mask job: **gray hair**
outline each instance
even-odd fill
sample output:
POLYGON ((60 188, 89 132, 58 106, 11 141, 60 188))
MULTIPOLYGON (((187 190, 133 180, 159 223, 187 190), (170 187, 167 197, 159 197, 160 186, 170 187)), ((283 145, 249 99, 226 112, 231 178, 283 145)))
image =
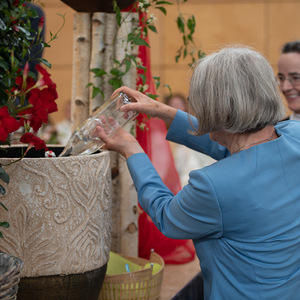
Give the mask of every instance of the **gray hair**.
POLYGON ((231 133, 256 132, 268 125, 275 125, 285 114, 285 109, 278 88, 274 73, 272 68, 266 59, 256 51, 246 47, 232 47, 225 48, 202 59, 195 63, 189 90, 189 103, 191 108, 199 123, 193 134, 198 135, 215 131, 223 130, 231 133))

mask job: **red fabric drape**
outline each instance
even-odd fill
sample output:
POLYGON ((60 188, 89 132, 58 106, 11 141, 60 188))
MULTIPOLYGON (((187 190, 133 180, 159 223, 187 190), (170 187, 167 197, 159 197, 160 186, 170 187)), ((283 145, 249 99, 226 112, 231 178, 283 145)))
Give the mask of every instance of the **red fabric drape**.
MULTIPOLYGON (((169 142, 165 139, 167 131, 165 124, 162 120, 155 118, 149 119, 141 113, 138 117, 138 124, 142 122, 146 124, 145 129, 141 130, 139 124, 136 129, 137 139, 152 162, 158 173, 166 185, 174 194, 178 193, 181 189, 180 179, 175 166, 169 142)), ((139 256, 148 259, 152 248, 157 253, 162 256, 166 263, 173 264, 177 264, 186 263, 194 259, 195 251, 193 244, 191 240, 177 240, 168 238, 161 233, 156 227, 148 215, 141 209, 138 222, 139 228, 139 256)), ((149 87, 147 91, 152 94, 156 94, 155 86, 151 72, 150 49, 145 46, 139 46, 139 55, 146 69, 146 83, 149 87)), ((140 25, 143 26, 142 19, 147 16, 144 14, 140 14, 140 25)), ((146 40, 149 45, 148 36, 146 40)))

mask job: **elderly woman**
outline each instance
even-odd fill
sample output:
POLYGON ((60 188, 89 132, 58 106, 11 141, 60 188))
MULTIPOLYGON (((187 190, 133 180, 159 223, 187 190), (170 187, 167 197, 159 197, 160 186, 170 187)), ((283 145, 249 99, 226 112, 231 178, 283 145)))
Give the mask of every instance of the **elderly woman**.
POLYGON ((210 166, 190 172, 189 182, 177 195, 173 195, 161 180, 150 161, 134 137, 122 130, 113 137, 108 137, 99 126, 98 131, 99 137, 104 140, 108 149, 117 151, 125 157, 138 194, 139 202, 162 233, 171 238, 181 239, 192 239, 196 249, 204 279, 204 299, 265 299, 299 299, 300 289, 300 123, 293 121, 277 123, 284 116, 284 109, 272 68, 264 57, 254 50, 242 48, 227 48, 201 59, 195 66, 189 89, 189 104, 193 116, 155 101, 140 93, 124 87, 119 89, 131 97, 135 102, 124 107, 124 111, 137 110, 162 119, 171 124, 167 135, 168 139, 209 155, 218 161, 210 166))

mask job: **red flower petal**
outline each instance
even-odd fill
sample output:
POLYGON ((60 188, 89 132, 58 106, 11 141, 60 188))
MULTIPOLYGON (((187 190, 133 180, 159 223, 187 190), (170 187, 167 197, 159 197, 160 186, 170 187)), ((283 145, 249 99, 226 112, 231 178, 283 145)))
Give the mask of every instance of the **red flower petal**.
POLYGON ((0 141, 6 142, 5 141, 7 140, 8 134, 17 130, 20 126, 19 122, 17 120, 10 116, 8 109, 6 106, 0 108, 0 141))
POLYGON ((31 133, 26 133, 21 137, 20 141, 23 143, 27 143, 34 146, 36 150, 43 149, 46 151, 48 151, 48 147, 47 149, 45 142, 33 134, 31 133))

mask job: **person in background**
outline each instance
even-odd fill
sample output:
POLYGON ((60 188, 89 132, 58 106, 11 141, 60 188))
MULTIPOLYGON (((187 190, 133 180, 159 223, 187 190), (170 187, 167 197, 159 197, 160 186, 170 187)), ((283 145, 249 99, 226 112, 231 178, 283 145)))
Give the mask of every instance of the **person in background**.
MULTIPOLYGON (((209 156, 202 153, 200 153, 189 148, 183 145, 171 142, 170 141, 171 149, 173 154, 175 165, 179 175, 180 179, 181 186, 185 186, 188 182, 189 176, 190 171, 194 169, 199 169, 211 164, 216 161, 209 156)), ((165 98, 165 103, 170 106, 183 111, 187 112, 187 103, 185 97, 179 93, 175 93, 168 97, 165 98)))
POLYGON ((265 58, 256 51, 246 47, 230 47, 208 55, 195 64, 190 84, 188 100, 193 116, 152 99, 137 91, 124 87, 117 89, 115 93, 122 91, 135 101, 122 107, 123 112, 134 110, 162 119, 170 125, 167 136, 168 139, 209 155, 218 161, 213 164, 191 172, 189 182, 175 196, 163 183, 143 149, 131 134, 121 129, 113 136, 109 137, 101 127, 97 127, 98 136, 106 143, 106 149, 117 151, 125 157, 138 194, 139 203, 151 218, 159 230, 168 237, 178 239, 192 239, 199 259, 204 282, 204 299, 263 299, 298 300, 300 293, 300 186, 300 123, 294 121, 278 122, 286 114, 273 69, 265 58))
POLYGON ((287 119, 296 120, 300 121, 300 40, 289 42, 282 47, 281 54, 278 61, 278 80, 281 92, 282 92, 287 102, 288 107, 291 111, 291 115, 286 118, 287 119))
POLYGON ((175 93, 170 96, 165 98, 165 103, 170 106, 183 111, 186 111, 186 108, 187 106, 185 97, 181 94, 179 93, 175 93))

